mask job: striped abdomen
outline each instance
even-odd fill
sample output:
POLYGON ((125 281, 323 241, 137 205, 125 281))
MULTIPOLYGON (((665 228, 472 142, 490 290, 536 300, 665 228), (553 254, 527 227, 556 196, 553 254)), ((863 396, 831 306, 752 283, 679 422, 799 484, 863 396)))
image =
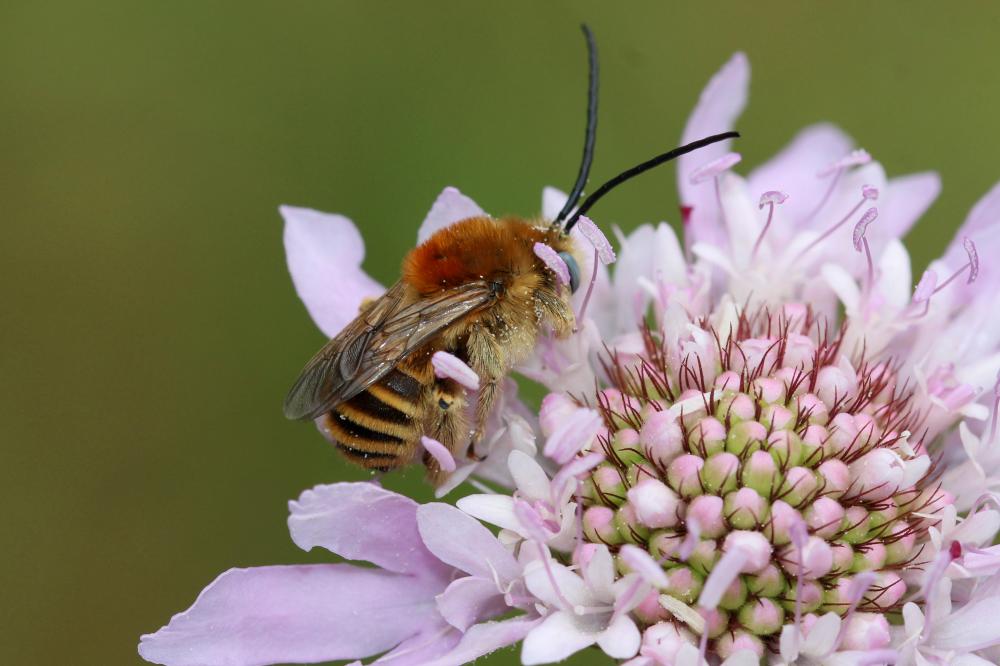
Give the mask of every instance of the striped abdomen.
POLYGON ((385 471, 411 463, 420 436, 421 408, 424 386, 412 373, 412 369, 397 367, 362 392, 337 406, 316 421, 318 426, 351 462, 367 468, 385 471))

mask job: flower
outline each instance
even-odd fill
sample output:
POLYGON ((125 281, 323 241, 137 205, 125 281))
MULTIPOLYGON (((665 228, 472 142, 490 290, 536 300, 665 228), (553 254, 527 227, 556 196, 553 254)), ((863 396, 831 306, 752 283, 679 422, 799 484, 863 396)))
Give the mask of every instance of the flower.
POLYGON ((377 662, 400 666, 433 663, 457 665, 522 638, 539 621, 530 615, 497 622, 481 622, 510 611, 505 595, 516 589, 521 573, 519 564, 482 525, 448 504, 417 505, 414 501, 369 483, 339 483, 309 489, 290 505, 289 527, 293 541, 307 551, 318 545, 348 560, 367 560, 379 568, 366 568, 343 563, 230 569, 206 587, 189 610, 174 616, 168 625, 141 638, 139 654, 148 661, 175 666, 213 664, 263 664, 354 659, 386 652, 377 662))
MULTIPOLYGON (((362 657, 391 649, 379 662, 457 664, 523 639, 524 664, 554 663, 590 645, 631 666, 677 666, 773 664, 993 664, 1000 654, 1000 632, 994 628, 1000 578, 1000 519, 999 388, 993 388, 1000 370, 1000 326, 996 317, 1000 271, 990 263, 1000 241, 1000 184, 980 200, 945 251, 916 282, 902 237, 939 194, 939 178, 931 172, 888 178, 879 162, 832 124, 803 129, 775 158, 740 177, 742 158, 728 141, 682 157, 677 168, 685 242, 665 223, 641 226, 627 236, 617 229, 618 253, 589 219, 572 231, 586 259, 579 267, 593 282, 573 295, 577 331, 567 339, 540 338, 534 355, 516 370, 549 390, 537 414, 519 400, 510 381, 476 453, 484 459, 458 466, 439 493, 471 480, 483 492, 460 499, 457 508, 435 503, 420 508, 394 495, 391 536, 360 500, 314 528, 324 541, 300 541, 304 528, 292 523, 293 539, 378 564, 382 571, 327 564, 323 576, 376 580, 354 618, 346 618, 342 590, 278 581, 256 596, 244 595, 239 574, 224 574, 190 609, 141 644, 142 655, 184 663, 240 663, 362 657), (398 588, 405 603, 398 624, 360 636, 386 614, 385 595, 398 588), (279 613, 250 614, 271 593, 279 613), (211 621, 227 629, 220 640, 205 633, 211 621), (303 626, 297 608, 315 610, 303 626), (495 538, 477 520, 501 528, 495 538)), ((298 292, 321 329, 332 336, 380 286, 363 273, 361 237, 345 218, 284 207, 289 267, 298 292)), ((684 140, 731 129, 746 103, 750 64, 738 53, 707 85, 683 133, 684 140)), ((462 218, 485 214, 470 198, 449 187, 435 200, 417 241, 462 218)), ((435 371, 475 387, 464 365, 445 355, 435 360, 435 371)), ((543 216, 553 218, 566 196, 549 187, 543 191, 543 216)), ((543 247, 536 250, 557 273, 568 268, 543 247)))

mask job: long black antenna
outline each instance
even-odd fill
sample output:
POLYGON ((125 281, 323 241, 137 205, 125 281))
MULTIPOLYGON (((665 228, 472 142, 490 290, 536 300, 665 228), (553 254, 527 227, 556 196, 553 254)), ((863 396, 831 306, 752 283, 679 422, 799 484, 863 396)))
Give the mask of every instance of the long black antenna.
POLYGON ((581 27, 585 37, 588 51, 589 71, 587 122, 583 155, 578 175, 572 190, 564 206, 553 222, 561 222, 576 205, 582 195, 583 191, 588 179, 591 166, 593 160, 596 137, 598 102, 599 68, 597 48, 593 34, 585 23, 581 27))
POLYGON ((617 175, 606 182, 586 198, 574 215, 568 220, 564 227, 564 231, 568 233, 580 217, 584 214, 605 195, 619 185, 655 167, 701 148, 727 139, 740 137, 739 132, 731 131, 703 138, 656 156, 617 175))

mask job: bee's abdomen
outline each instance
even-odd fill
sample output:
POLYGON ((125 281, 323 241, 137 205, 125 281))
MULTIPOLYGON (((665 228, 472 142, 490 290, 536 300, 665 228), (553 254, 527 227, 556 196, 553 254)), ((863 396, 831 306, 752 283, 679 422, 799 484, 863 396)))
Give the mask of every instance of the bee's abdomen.
POLYGON ((420 400, 424 387, 416 378, 397 368, 359 394, 335 407, 320 420, 320 427, 351 462, 370 469, 387 470, 407 464, 411 461, 419 436, 418 419, 420 400))

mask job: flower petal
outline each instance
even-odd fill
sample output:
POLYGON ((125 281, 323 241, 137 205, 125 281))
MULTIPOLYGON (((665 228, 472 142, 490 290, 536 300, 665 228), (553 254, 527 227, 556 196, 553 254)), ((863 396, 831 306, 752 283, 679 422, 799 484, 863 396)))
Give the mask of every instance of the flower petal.
POLYGON ((550 480, 535 458, 519 450, 513 450, 508 457, 508 465, 510 473, 516 484, 521 496, 530 500, 539 500, 545 502, 552 502, 550 480))
POLYGON ((520 568, 512 556, 486 527, 456 507, 441 503, 433 503, 420 506, 416 513, 419 532, 428 549, 441 560, 460 570, 491 580, 496 574, 504 581, 511 581, 519 575, 520 568))
POLYGON ((544 219, 550 221, 554 220, 565 204, 568 199, 568 194, 554 187, 547 186, 543 189, 542 200, 542 215, 544 219))
POLYGON ((440 590, 438 581, 339 564, 264 567, 249 569, 230 569, 205 588, 190 609, 174 616, 166 627, 140 638, 139 653, 147 661, 174 666, 204 666, 208 664, 247 666, 292 662, 311 662, 359 658, 385 651, 417 633, 436 618, 433 596, 440 590))
POLYGON ((514 512, 514 501, 511 496, 498 494, 476 494, 461 498, 456 503, 460 510, 482 521, 502 528, 516 531, 520 530, 520 524, 514 512))
POLYGON ((616 659, 628 659, 635 655, 639 649, 641 638, 639 631, 634 622, 628 615, 619 615, 600 636, 597 641, 600 648, 609 656, 616 659))
POLYGON ((463 632, 478 621, 498 616, 509 610, 502 593, 498 590, 496 582, 490 579, 468 576, 453 581, 443 593, 437 597, 438 610, 448 623, 463 632))
POLYGON ((439 230, 467 218, 487 215, 484 211, 470 198, 461 193, 458 189, 450 186, 445 188, 435 201, 423 222, 418 232, 418 244, 422 243, 439 230))
POLYGON ((559 611, 550 615, 539 625, 533 628, 525 637, 520 660, 524 666, 557 662, 596 642, 597 635, 582 631, 568 612, 559 611))
POLYGON ((453 650, 439 658, 420 665, 422 666, 460 666, 471 663, 480 657, 501 648, 515 644, 541 623, 541 619, 522 616, 498 622, 481 623, 470 628, 464 635, 459 643, 453 650))
POLYGON ((332 338, 348 323, 355 318, 364 300, 378 297, 386 290, 362 270, 361 265, 364 255, 364 244, 359 232, 352 222, 344 216, 289 206, 281 206, 279 210, 285 221, 284 242, 288 267, 296 290, 313 320, 324 334, 332 338))
POLYGON ((397 572, 447 576, 450 570, 437 559, 424 545, 417 528, 417 502, 367 482, 356 482, 317 486, 302 493, 298 500, 289 502, 290 514, 288 524, 292 539, 299 547, 308 550, 320 546, 347 559, 368 561, 388 570, 397 572))
MULTIPOLYGON (((706 136, 731 130, 746 104, 749 86, 750 68, 747 58, 744 53, 736 53, 713 77, 702 92, 698 103, 689 118, 682 135, 681 143, 685 144, 706 136)), ((712 183, 693 185, 690 181, 692 173, 699 167, 729 152, 731 141, 725 140, 678 158, 677 181, 682 205, 690 207, 690 216, 687 222, 686 237, 689 245, 695 241, 718 242, 724 234, 718 219, 718 208, 712 183)))
POLYGON ((770 233, 772 238, 789 238, 795 230, 792 225, 808 216, 820 202, 830 185, 829 179, 817 178, 816 173, 825 166, 849 153, 853 145, 852 139, 836 126, 824 122, 804 128, 774 157, 751 172, 747 179, 750 194, 755 195, 771 190, 779 190, 788 194, 788 198, 783 204, 783 216, 774 220, 770 233))
POLYGON ((894 178, 888 181, 885 192, 880 198, 878 226, 873 230, 877 238, 902 238, 937 198, 941 190, 940 176, 935 172, 923 172, 894 178))

